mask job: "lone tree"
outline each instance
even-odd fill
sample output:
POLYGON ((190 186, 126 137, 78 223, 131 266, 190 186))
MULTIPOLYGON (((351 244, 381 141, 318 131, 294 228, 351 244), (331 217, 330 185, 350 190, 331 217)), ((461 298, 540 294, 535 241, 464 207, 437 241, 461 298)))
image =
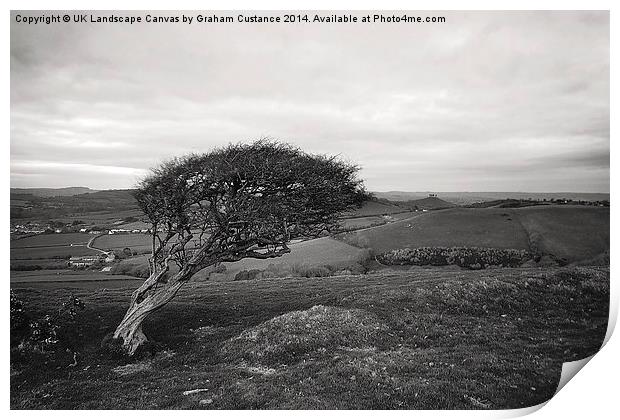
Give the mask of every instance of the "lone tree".
POLYGON ((279 257, 291 251, 286 244, 295 237, 315 237, 330 231, 337 223, 338 214, 359 204, 368 196, 361 181, 357 179, 358 167, 334 157, 308 154, 291 145, 265 140, 261 140, 251 144, 232 144, 205 154, 193 154, 165 162, 139 183, 135 196, 141 209, 152 226, 152 251, 149 260, 150 276, 133 294, 128 311, 114 333, 114 339, 123 340, 123 350, 132 355, 147 339, 142 330, 142 323, 147 316, 168 303, 185 284, 200 270, 224 262, 233 262, 248 258, 264 259, 279 257))

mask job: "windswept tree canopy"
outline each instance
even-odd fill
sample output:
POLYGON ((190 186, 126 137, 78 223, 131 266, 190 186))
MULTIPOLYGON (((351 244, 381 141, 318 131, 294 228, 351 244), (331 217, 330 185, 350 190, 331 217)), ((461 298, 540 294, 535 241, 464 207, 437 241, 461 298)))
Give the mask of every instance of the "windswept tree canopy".
POLYGON ((273 258, 289 252, 287 242, 296 237, 316 236, 334 226, 340 213, 361 203, 367 196, 362 183, 356 176, 359 168, 336 157, 308 154, 293 146, 273 141, 262 140, 251 144, 232 144, 205 154, 193 154, 163 163, 141 182, 135 195, 140 206, 153 228, 151 265, 151 274, 167 271, 171 261, 189 275, 202 268, 221 262, 231 262, 246 258, 273 258))

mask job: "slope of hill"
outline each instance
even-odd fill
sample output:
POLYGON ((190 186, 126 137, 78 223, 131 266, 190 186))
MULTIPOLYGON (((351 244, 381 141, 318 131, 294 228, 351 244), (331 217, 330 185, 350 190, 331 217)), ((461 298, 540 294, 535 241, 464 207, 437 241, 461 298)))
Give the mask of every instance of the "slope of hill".
POLYGON ((592 258, 610 249, 610 217, 609 208, 603 208, 579 206, 558 206, 542 207, 538 206, 515 210, 516 215, 528 233, 530 244, 532 251, 539 251, 572 261, 592 258))
POLYGON ((396 204, 373 200, 365 201, 361 207, 346 213, 343 218, 351 218, 373 216, 387 215, 391 214, 400 213, 407 211, 408 209, 400 206, 396 204))
POLYGON ((456 208, 425 213, 420 213, 412 218, 373 228, 345 234, 338 236, 344 241, 358 246, 371 248, 377 252, 384 252, 395 249, 404 248, 416 248, 428 246, 459 246, 528 249, 528 237, 518 220, 502 215, 506 212, 493 209, 470 209, 456 208))
MULTIPOLYGON (((80 350, 76 360, 63 347, 40 356, 11 358, 10 409, 376 409, 503 409, 529 407, 545 402, 556 392, 563 362, 593 356, 601 346, 607 329, 609 305, 609 269, 556 270, 535 268, 476 271, 429 269, 405 272, 333 277, 328 279, 285 278, 222 282, 191 282, 181 289, 175 299, 147 319, 144 331, 161 349, 156 355, 133 361, 105 354, 100 343, 122 320, 135 285, 130 279, 124 288, 107 282, 97 288, 77 290, 74 282, 59 287, 12 284, 15 296, 36 314, 54 314, 73 292, 87 306, 72 322, 72 343, 80 350)), ((11 355, 22 355, 16 352, 11 341, 11 355)))
POLYGON ((448 247, 456 246, 523 249, 553 255, 571 262, 590 258, 609 250, 609 208, 582 206, 541 206, 539 207, 503 209, 497 208, 457 208, 424 213, 409 219, 373 228, 339 235, 338 238, 348 243, 362 247, 369 247, 378 252, 384 252, 395 249, 441 246, 448 247))

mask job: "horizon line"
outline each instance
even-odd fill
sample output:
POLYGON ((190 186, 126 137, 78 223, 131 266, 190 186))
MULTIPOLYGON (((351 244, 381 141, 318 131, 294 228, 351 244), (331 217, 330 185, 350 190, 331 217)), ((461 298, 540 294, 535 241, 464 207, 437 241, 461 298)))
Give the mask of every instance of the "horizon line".
MULTIPOLYGON (((368 190, 373 193, 438 193, 436 194, 445 193, 519 193, 542 194, 559 194, 563 193, 580 194, 610 194, 610 192, 603 192, 595 191, 597 192, 579 191, 530 191, 508 190, 499 190, 495 191, 487 190, 447 190, 443 191, 437 190, 368 190)), ((10 189, 19 189, 23 190, 34 189, 45 189, 54 190, 74 188, 85 188, 94 191, 110 191, 127 190, 136 189, 131 187, 125 188, 108 188, 100 189, 83 186, 46 187, 15 187, 11 186, 10 189)))

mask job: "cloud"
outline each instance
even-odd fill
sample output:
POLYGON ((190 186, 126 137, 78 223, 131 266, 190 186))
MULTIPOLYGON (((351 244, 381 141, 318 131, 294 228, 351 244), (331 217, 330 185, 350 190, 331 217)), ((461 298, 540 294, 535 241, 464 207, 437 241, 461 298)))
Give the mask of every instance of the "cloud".
POLYGON ((246 25, 239 24, 35 25, 11 24, 11 153, 13 186, 73 186, 79 168, 81 185, 131 187, 137 174, 174 155, 205 151, 217 145, 269 136, 293 143, 310 152, 340 154, 364 167, 361 174, 371 190, 507 190, 552 191, 583 188, 587 191, 609 191, 609 14, 605 12, 556 12, 446 12, 446 24, 392 25, 246 25), (101 167, 112 168, 103 179, 101 167), (113 168, 132 168, 126 173, 113 168))

